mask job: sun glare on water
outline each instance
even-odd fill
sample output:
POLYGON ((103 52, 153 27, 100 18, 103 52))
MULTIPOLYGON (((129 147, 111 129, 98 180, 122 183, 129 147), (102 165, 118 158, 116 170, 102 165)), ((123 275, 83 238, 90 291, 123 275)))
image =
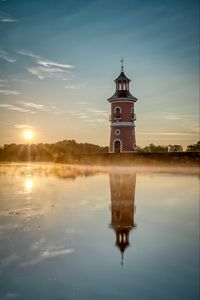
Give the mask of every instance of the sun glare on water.
POLYGON ((27 178, 25 181, 25 188, 28 193, 30 193, 32 189, 33 185, 32 179, 31 178, 27 178))
POLYGON ((33 139, 33 131, 32 131, 28 129, 23 132, 23 136, 26 141, 29 141, 33 139))

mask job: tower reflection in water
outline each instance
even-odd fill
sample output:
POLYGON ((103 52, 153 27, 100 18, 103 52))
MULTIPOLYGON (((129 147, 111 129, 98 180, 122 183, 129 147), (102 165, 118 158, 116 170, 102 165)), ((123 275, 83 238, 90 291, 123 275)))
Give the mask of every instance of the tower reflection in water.
POLYGON ((129 245, 129 234, 132 229, 137 227, 134 220, 134 215, 136 211, 134 201, 135 203, 135 194, 136 178, 136 174, 126 174, 110 173, 110 180, 111 202, 111 222, 110 226, 114 229, 116 236, 116 245, 119 249, 121 253, 121 263, 123 266, 123 261, 124 253, 126 249, 129 245))

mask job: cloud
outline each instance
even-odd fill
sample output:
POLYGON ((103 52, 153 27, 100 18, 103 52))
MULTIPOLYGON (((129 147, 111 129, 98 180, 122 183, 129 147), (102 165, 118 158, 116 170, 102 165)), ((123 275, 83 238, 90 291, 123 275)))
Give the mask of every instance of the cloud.
POLYGON ((38 59, 37 62, 38 64, 43 66, 45 67, 49 67, 53 66, 61 68, 68 68, 66 69, 70 68, 74 68, 74 66, 72 65, 66 64, 62 64, 47 60, 43 59, 38 59))
POLYGON ((6 51, 2 50, 0 50, 0 58, 8 62, 12 63, 16 62, 16 59, 12 58, 6 51))
POLYGON ((56 109, 56 107, 54 106, 47 105, 41 104, 30 102, 19 101, 16 103, 20 104, 25 107, 31 109, 33 109, 41 111, 51 111, 56 109))
POLYGON ((33 113, 39 112, 37 111, 44 112, 50 112, 56 115, 60 115, 61 114, 66 113, 66 112, 57 108, 56 106, 52 105, 46 105, 32 102, 18 101, 17 103, 24 107, 25 109, 29 109, 30 110, 35 112, 33 113))
POLYGON ((42 80, 48 78, 54 78, 64 80, 69 80, 64 76, 66 75, 66 71, 62 69, 58 68, 53 68, 48 67, 48 68, 36 66, 37 67, 27 68, 27 71, 31 74, 35 76, 39 79, 42 80))
POLYGON ((83 84, 79 84, 81 85, 65 85, 65 88, 68 89, 76 89, 83 88, 87 87, 83 84))
POLYGON ((41 57, 35 54, 30 51, 22 49, 20 50, 18 50, 17 53, 21 55, 27 56, 35 58, 39 58, 41 57))
POLYGON ((89 118, 85 115, 81 115, 79 116, 78 117, 78 118, 85 119, 89 118))
POLYGON ((100 110, 92 108, 88 108, 87 111, 94 114, 99 115, 106 117, 106 120, 108 116, 108 112, 104 110, 100 110))
MULTIPOLYGON (((0 108, 22 112, 28 112, 32 114, 34 114, 38 112, 50 112, 56 115, 59 115, 67 112, 60 110, 55 106, 51 105, 46 105, 32 102, 18 101, 17 101, 15 105, 11 104, 4 103, 0 104, 0 108)), ((22 126, 26 125, 27 124, 23 124, 19 126, 22 126)), ((17 128, 16 126, 15 128, 17 128)), ((19 128, 21 127, 17 127, 19 128)))
MULTIPOLYGON (((93 108, 84 108, 86 109, 82 109, 82 111, 68 111, 70 114, 78 118, 83 120, 83 121, 87 122, 88 125, 92 125, 92 126, 97 124, 98 123, 106 123, 104 122, 108 120, 108 112, 104 110, 100 110, 93 108)), ((78 104, 80 104, 79 102, 78 104)), ((83 108, 82 106, 81 108, 83 108)))
POLYGON ((70 64, 66 64, 60 63, 43 58, 36 54, 32 53, 33 52, 26 50, 22 49, 16 52, 19 54, 33 58, 36 64, 36 66, 27 68, 27 71, 31 74, 35 76, 39 79, 41 80, 47 78, 54 78, 64 80, 69 80, 69 78, 66 78, 66 74, 71 73, 70 69, 74 68, 74 66, 70 64))
POLYGON ((18 95, 23 94, 21 92, 12 90, 5 90, 1 89, 0 92, 1 94, 8 95, 18 95))
POLYGON ((77 103, 81 105, 86 105, 88 103, 84 101, 80 101, 80 102, 77 103))
POLYGON ((104 85, 102 86, 98 86, 98 88, 106 89, 113 88, 113 86, 111 85, 104 85))
POLYGON ((22 108, 14 105, 8 104, 0 104, 0 108, 8 109, 9 110, 13 110, 21 112, 28 112, 35 113, 31 111, 32 110, 22 108))
POLYGON ((182 121, 185 120, 183 121, 188 120, 194 120, 194 118, 198 118, 198 115, 181 114, 169 113, 163 113, 165 114, 161 116, 162 120, 164 117, 164 119, 169 120, 175 120, 179 121, 180 120, 182 121))
POLYGON ((32 266, 42 262, 43 261, 47 259, 63 255, 69 254, 74 252, 74 249, 69 249, 51 250, 47 249, 47 250, 42 251, 36 258, 29 261, 25 261, 21 263, 22 268, 23 267, 28 266, 32 266))
POLYGON ((32 128, 32 126, 25 124, 14 124, 13 126, 15 127, 13 128, 20 129, 32 128))
POLYGON ((17 22, 18 20, 10 15, 2 12, 0 12, 0 22, 17 22))

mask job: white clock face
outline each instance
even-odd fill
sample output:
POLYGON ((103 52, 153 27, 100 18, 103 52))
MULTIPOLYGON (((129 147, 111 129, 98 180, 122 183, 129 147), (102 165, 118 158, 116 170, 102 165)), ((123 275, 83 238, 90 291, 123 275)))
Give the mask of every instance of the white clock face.
POLYGON ((115 130, 115 135, 118 135, 116 136, 120 135, 120 130, 118 129, 115 130))

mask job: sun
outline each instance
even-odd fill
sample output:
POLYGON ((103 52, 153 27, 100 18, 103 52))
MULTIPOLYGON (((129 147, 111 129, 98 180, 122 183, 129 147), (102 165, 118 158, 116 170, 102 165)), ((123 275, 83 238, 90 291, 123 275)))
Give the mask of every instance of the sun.
POLYGON ((24 139, 28 141, 29 141, 33 139, 33 135, 34 135, 32 130, 26 129, 25 131, 24 129, 23 135, 24 139))

